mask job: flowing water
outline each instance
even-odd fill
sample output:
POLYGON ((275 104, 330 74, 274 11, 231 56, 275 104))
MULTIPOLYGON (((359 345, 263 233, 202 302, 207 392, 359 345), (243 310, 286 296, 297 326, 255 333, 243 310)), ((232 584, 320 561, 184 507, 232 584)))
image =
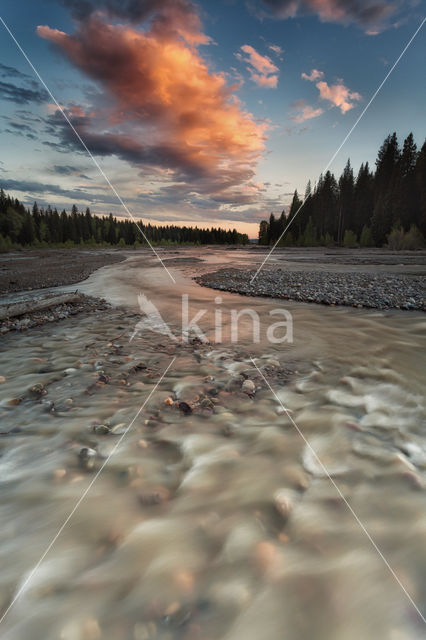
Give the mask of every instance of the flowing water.
POLYGON ((248 252, 194 251, 165 255, 174 283, 146 252, 96 272, 78 288, 127 308, 73 318, 2 339, 1 429, 0 492, 1 539, 0 607, 6 614, 0 625, 2 637, 15 640, 261 640, 413 640, 425 636, 425 625, 415 607, 426 613, 426 457, 424 385, 425 317, 418 312, 376 312, 243 297, 202 288, 189 278, 194 273, 247 262, 248 252), (139 310, 138 293, 147 296, 176 335, 181 331, 181 294, 188 294, 190 315, 206 310, 199 323, 211 343, 182 342, 154 332, 139 310), (293 343, 271 344, 266 337, 272 310, 287 309, 293 317, 293 343), (251 316, 240 322, 238 343, 230 343, 230 311, 249 308, 260 317, 260 341, 253 344, 251 316), (255 381, 254 396, 241 390, 245 378, 255 381), (253 365, 252 356, 276 392, 275 397, 253 365), (217 310, 221 310, 222 342, 216 341, 217 310), (177 408, 178 401, 192 405, 193 413, 177 408), (175 356, 173 364, 157 388, 157 381, 175 356), (97 478, 96 474, 112 451, 113 455, 97 478), (146 406, 131 423, 152 390, 146 406))

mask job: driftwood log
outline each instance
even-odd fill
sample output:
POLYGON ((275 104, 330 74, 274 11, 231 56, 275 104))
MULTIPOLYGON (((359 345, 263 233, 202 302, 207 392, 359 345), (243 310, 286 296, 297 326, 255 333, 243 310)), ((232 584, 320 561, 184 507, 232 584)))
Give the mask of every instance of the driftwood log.
POLYGON ((5 305, 0 305, 0 320, 6 319, 23 315, 29 313, 37 312, 43 310, 65 303, 74 303, 80 301, 83 297, 81 293, 73 292, 36 299, 25 300, 5 305))

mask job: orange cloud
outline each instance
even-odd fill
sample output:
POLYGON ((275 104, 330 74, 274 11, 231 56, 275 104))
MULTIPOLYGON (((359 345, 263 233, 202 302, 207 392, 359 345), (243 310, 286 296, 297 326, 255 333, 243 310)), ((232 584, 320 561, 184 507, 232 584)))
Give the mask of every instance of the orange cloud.
POLYGON ((301 77, 306 80, 313 82, 320 80, 316 84, 320 94, 320 98, 328 101, 334 106, 338 107, 343 114, 355 107, 355 102, 361 100, 362 96, 357 92, 352 91, 345 86, 342 81, 338 81, 338 83, 330 86, 326 81, 322 80, 324 73, 316 69, 313 69, 310 74, 302 73, 301 77))
POLYGON ((333 105, 340 108, 342 114, 343 114, 352 109, 355 105, 354 101, 358 101, 361 100, 361 95, 348 89, 342 82, 334 85, 329 85, 324 81, 319 81, 316 86, 319 90, 321 99, 329 101, 333 105))
POLYGON ((143 31, 127 26, 108 23, 105 15, 96 13, 79 22, 77 31, 73 36, 47 26, 38 26, 38 34, 58 46, 73 64, 103 87, 105 98, 101 107, 91 109, 89 114, 72 121, 83 138, 90 141, 98 153, 114 153, 136 164, 162 167, 168 169, 172 179, 189 182, 210 179, 213 188, 220 190, 244 183, 253 177, 257 161, 264 147, 266 125, 257 123, 251 114, 246 111, 234 93, 235 86, 228 86, 224 74, 211 72, 197 49, 197 45, 209 41, 198 29, 198 19, 182 21, 180 12, 175 10, 174 3, 167 3, 167 13, 153 20, 149 30, 143 31))
POLYGON ((256 51, 251 45, 243 45, 240 50, 247 55, 245 56, 238 52, 236 56, 240 61, 244 61, 248 64, 247 68, 250 74, 251 79, 259 86, 267 88, 277 88, 279 69, 268 56, 263 56, 256 51))
POLYGON ((300 112, 290 119, 298 123, 301 123, 307 120, 315 118, 319 116, 324 112, 322 108, 315 108, 309 105, 305 104, 304 100, 298 100, 293 106, 300 112))

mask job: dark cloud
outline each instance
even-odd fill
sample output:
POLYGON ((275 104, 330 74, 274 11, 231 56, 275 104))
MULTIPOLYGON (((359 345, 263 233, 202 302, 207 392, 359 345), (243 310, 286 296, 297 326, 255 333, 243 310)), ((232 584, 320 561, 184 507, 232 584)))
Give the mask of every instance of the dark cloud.
POLYGON ((25 122, 38 123, 42 122, 42 119, 38 116, 34 114, 30 111, 23 109, 18 109, 15 111, 15 115, 25 122))
POLYGON ((20 71, 14 67, 11 67, 0 63, 0 76, 3 77, 13 77, 23 79, 27 79, 25 80, 31 79, 30 76, 20 71))
POLYGON ((29 194, 33 197, 45 194, 49 194, 68 198, 72 201, 82 201, 86 203, 93 203, 118 204, 117 199, 111 194, 93 194, 79 188, 71 189, 66 189, 54 184, 47 184, 29 180, 19 180, 9 179, 7 180, 2 180, 0 186, 6 191, 17 191, 29 194))
POLYGON ((17 135, 23 137, 25 137, 31 140, 36 140, 37 138, 37 136, 31 133, 25 133, 18 131, 9 129, 5 129, 4 131, 5 133, 9 133, 13 135, 17 135))
POLYGON ((323 22, 355 23, 366 29, 373 28, 380 28, 385 20, 395 13, 404 3, 399 0, 391 2, 384 0, 260 0, 256 7, 263 6, 268 8, 270 14, 283 19, 300 16, 316 14, 323 22))
POLYGON ((70 10, 73 16, 80 21, 88 18, 97 11, 104 11, 113 16, 126 19, 131 22, 143 22, 155 15, 168 13, 166 12, 178 11, 184 14, 193 14, 195 9, 193 4, 187 0, 60 0, 61 4, 70 10))
POLYGON ((62 175, 76 175, 82 178, 87 180, 91 180, 90 177, 81 172, 79 168, 71 165, 54 165, 53 168, 54 173, 62 175))
POLYGON ((44 89, 31 89, 23 87, 19 87, 11 83, 0 81, 0 97, 4 100, 10 101, 20 105, 23 105, 33 103, 43 103, 47 101, 48 95, 44 89))
POLYGON ((33 140, 37 139, 37 136, 33 132, 33 127, 30 127, 28 124, 17 121, 12 118, 8 116, 1 116, 6 122, 8 128, 4 129, 4 132, 14 135, 16 135, 27 138, 33 140))
MULTIPOLYGON (((93 132, 93 117, 85 113, 78 107, 72 107, 65 112, 75 129, 84 141, 91 153, 96 156, 115 156, 126 162, 138 166, 144 166, 144 177, 151 174, 161 178, 167 170, 167 177, 175 183, 185 183, 188 191, 196 189, 198 193, 209 194, 231 189, 254 177, 254 167, 245 164, 245 158, 221 169, 217 163, 212 166, 202 161, 205 150, 201 148, 201 158, 193 146, 187 145, 180 139, 175 142, 171 139, 160 144, 141 143, 144 137, 135 124, 131 123, 130 132, 113 133, 105 132, 98 126, 99 132, 93 132)), ((55 141, 47 140, 42 143, 62 153, 75 152, 86 153, 75 133, 58 110, 44 119, 46 134, 54 137, 55 141)), ((223 202, 227 201, 225 196, 223 202)))
POLYGON ((25 131, 32 132, 32 128, 28 125, 17 122, 10 121, 8 126, 15 130, 25 132, 25 131))
POLYGON ((19 86, 11 82, 4 80, 0 80, 0 99, 10 101, 20 105, 24 105, 32 103, 42 103, 48 101, 48 94, 32 77, 27 74, 22 72, 15 68, 0 63, 0 77, 5 78, 14 78, 18 80, 22 86, 19 86))

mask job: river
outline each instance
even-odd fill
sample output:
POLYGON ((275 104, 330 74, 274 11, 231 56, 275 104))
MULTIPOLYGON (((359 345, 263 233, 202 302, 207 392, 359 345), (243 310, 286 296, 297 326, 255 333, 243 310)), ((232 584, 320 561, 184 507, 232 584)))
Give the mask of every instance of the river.
POLYGON ((190 276, 223 266, 248 265, 250 251, 192 250, 162 252, 175 283, 148 252, 137 253, 126 261, 99 269, 77 288, 126 308, 86 317, 78 316, 2 339, 1 430, 0 479, 1 483, 0 596, 2 637, 12 640, 302 640, 416 640, 423 637, 426 606, 426 457, 424 384, 425 374, 426 321, 422 313, 326 307, 264 298, 249 298, 199 287, 190 276), (193 339, 187 344, 156 332, 140 311, 138 297, 142 292, 155 307, 174 335, 181 336, 182 295, 188 296, 189 316, 204 312, 199 324, 210 344, 193 339), (293 341, 274 344, 266 337, 275 311, 284 309, 292 315, 293 341), (238 340, 231 342, 231 313, 251 309, 238 325, 238 340), (96 452, 92 467, 86 468, 79 453, 84 446, 96 452), (259 317, 259 342, 253 342, 253 316, 259 317), (172 400, 196 407, 192 413, 177 409, 172 400), (246 379, 255 381, 253 394, 241 390, 246 379), (154 392, 133 424, 132 420, 150 393, 154 392), (173 363, 157 389, 157 382, 169 364, 173 363), (113 454, 99 475, 94 476, 113 450, 113 454), (265 374, 275 395, 254 366, 265 374), (113 431, 103 434, 98 425, 105 425, 113 431))

